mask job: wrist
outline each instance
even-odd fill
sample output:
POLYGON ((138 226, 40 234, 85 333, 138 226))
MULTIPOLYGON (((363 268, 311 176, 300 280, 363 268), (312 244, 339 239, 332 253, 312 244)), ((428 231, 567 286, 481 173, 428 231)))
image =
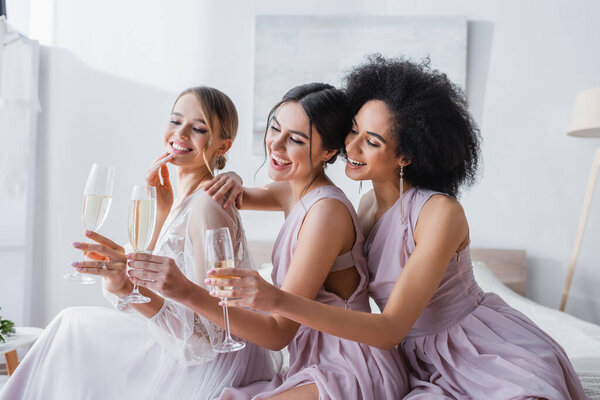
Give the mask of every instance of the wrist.
POLYGON ((185 279, 184 283, 180 290, 174 291, 173 295, 168 297, 182 304, 188 303, 193 300, 196 296, 194 294, 197 287, 194 283, 187 279, 185 279))
POLYGON ((119 289, 113 291, 111 292, 119 297, 123 297, 128 295, 132 292, 133 288, 133 284, 127 279, 124 283, 119 289))
POLYGON ((281 290, 282 289, 275 288, 273 298, 273 300, 270 308, 262 311, 264 311, 272 313, 278 313, 282 310, 284 309, 285 299, 285 295, 286 295, 285 291, 281 290))

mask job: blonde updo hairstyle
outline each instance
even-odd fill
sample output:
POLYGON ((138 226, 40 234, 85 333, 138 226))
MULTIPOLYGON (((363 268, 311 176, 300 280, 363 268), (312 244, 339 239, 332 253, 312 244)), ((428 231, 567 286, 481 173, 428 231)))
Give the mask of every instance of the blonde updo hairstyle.
MULTIPOLYGON (((201 107, 208 130, 208 139, 205 150, 211 145, 215 136, 222 139, 230 139, 234 141, 237 133, 238 125, 238 116, 236 108, 233 102, 226 94, 215 88, 203 86, 189 88, 180 93, 174 104, 183 96, 189 94, 193 94, 201 107)), ((214 177, 214 170, 222 170, 226 164, 226 158, 223 154, 207 160, 205 152, 203 156, 205 164, 214 177)))

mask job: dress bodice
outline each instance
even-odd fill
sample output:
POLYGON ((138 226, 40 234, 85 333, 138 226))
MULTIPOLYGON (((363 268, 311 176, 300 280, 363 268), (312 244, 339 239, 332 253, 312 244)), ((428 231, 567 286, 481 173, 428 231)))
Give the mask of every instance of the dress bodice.
POLYGON ((364 239, 358 224, 358 218, 351 203, 340 189, 334 186, 325 186, 313 190, 308 193, 295 204, 290 211, 282 228, 275 242, 272 258, 273 264, 272 280, 277 287, 281 286, 289 269, 298 240, 298 235, 303 222, 310 208, 321 199, 331 198, 340 201, 347 207, 352 219, 355 229, 356 240, 351 251, 337 257, 331 271, 335 271, 354 266, 361 277, 357 288, 349 298, 345 300, 337 295, 322 288, 319 291, 315 300, 324 303, 364 311, 369 311, 367 288, 367 281, 368 277, 366 261, 364 254, 364 239))
MULTIPOLYGON (((369 292, 381 309, 385 307, 393 287, 409 257, 415 249, 414 231, 422 207, 431 196, 442 193, 412 187, 403 196, 405 215, 404 221, 400 222, 400 199, 376 222, 366 241, 366 248, 368 252, 368 266, 371 277, 369 292)), ((438 332, 459 321, 472 311, 479 303, 484 293, 477 284, 474 278, 469 250, 469 246, 455 254, 448 265, 438 288, 407 336, 417 336, 438 332)))

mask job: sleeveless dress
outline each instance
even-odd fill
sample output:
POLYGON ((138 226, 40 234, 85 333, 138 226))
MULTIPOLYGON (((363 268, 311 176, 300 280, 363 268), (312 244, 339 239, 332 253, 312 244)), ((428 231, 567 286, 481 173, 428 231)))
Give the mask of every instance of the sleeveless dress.
MULTIPOLYGON (((152 319, 146 319, 133 310, 121 312, 105 307, 77 307, 64 310, 53 319, 0 392, 0 400, 121 399, 125 400, 140 399, 211 399, 218 396, 223 387, 248 384, 274 377, 276 369, 271 352, 248 342, 244 350, 220 355, 212 351, 211 342, 222 339, 222 329, 178 303, 165 299, 163 307, 152 319)), ((195 282, 203 282, 204 267, 198 257, 204 246, 197 246, 207 228, 226 226, 230 229, 237 264, 248 267, 250 263, 245 237, 240 221, 239 213, 232 208, 226 211, 201 189, 188 197, 172 210, 161 231, 154 253, 173 258, 181 270, 195 282)), ((118 298, 110 293, 105 294, 116 306, 118 298)))
MULTIPOLYGON (((563 348, 520 312, 510 307, 496 294, 483 292, 474 279, 468 246, 452 258, 437 290, 407 336, 399 345, 406 359, 412 392, 405 399, 531 399, 540 397, 554 400, 586 398, 578 378, 563 348)), ((405 221, 401 224, 399 201, 383 215, 374 227, 366 241, 369 270, 371 274, 370 293, 380 308, 384 308, 395 283, 410 255, 415 250, 414 231, 421 208, 431 196, 439 193, 412 187, 404 196, 405 221)))
MULTIPOLYGON (((290 355, 290 366, 286 373, 277 375, 271 382, 263 382, 243 388, 224 390, 221 399, 266 399, 295 387, 307 384, 316 384, 320 399, 335 399, 339 400, 360 399, 378 400, 383 399, 400 399, 408 392, 408 381, 403 363, 397 351, 385 351, 352 341, 339 338, 301 325, 296 335, 288 347, 290 355)), ((367 289, 368 281, 368 273, 363 249, 364 241, 358 223, 358 218, 351 203, 339 188, 332 186, 325 186, 310 191, 292 208, 275 242, 272 258, 273 262, 272 280, 277 287, 281 286, 289 268, 298 239, 298 235, 303 221, 312 205, 320 200, 329 198, 338 200, 346 206, 355 226, 356 241, 351 251, 338 257, 330 271, 342 270, 354 266, 360 275, 360 282, 354 293, 346 300, 321 287, 315 300, 329 305, 366 312, 370 312, 367 289)), ((332 232, 325 232, 322 240, 327 240, 326 236, 332 232)))

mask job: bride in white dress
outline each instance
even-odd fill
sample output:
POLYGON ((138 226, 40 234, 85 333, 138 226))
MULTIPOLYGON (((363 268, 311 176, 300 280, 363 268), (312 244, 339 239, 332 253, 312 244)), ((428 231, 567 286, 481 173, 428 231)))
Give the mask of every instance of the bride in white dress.
MULTIPOLYGON (((212 399, 225 387, 245 386, 258 380, 270 380, 278 369, 277 354, 248 342, 243 350, 219 355, 211 350, 211 344, 223 339, 223 329, 178 303, 169 300, 146 288, 140 288, 141 293, 153 299, 150 303, 129 305, 120 311, 101 307, 78 307, 66 309, 56 316, 23 360, 0 393, 0 400, 31 399, 212 399)), ((237 131, 237 113, 231 99, 214 88, 198 87, 186 90, 176 99, 164 137, 164 143, 167 153, 155 162, 147 178, 147 183, 157 187, 158 199, 157 227, 163 226, 153 239, 154 254, 172 258, 187 277, 202 286, 204 278, 204 236, 206 229, 227 226, 230 231, 234 245, 236 264, 248 268, 252 266, 239 214, 232 206, 225 210, 200 188, 211 179, 214 167, 222 169, 225 162, 224 154, 230 147, 237 131), (178 167, 177 192, 180 200, 172 207, 173 195, 165 159, 170 153, 170 163, 178 167)), ((81 272, 103 276, 103 287, 105 295, 117 309, 122 309, 118 298, 131 293, 132 285, 126 273, 125 248, 95 233, 85 233, 98 244, 74 243, 75 247, 87 252, 92 259, 103 260, 74 263, 81 272)))

